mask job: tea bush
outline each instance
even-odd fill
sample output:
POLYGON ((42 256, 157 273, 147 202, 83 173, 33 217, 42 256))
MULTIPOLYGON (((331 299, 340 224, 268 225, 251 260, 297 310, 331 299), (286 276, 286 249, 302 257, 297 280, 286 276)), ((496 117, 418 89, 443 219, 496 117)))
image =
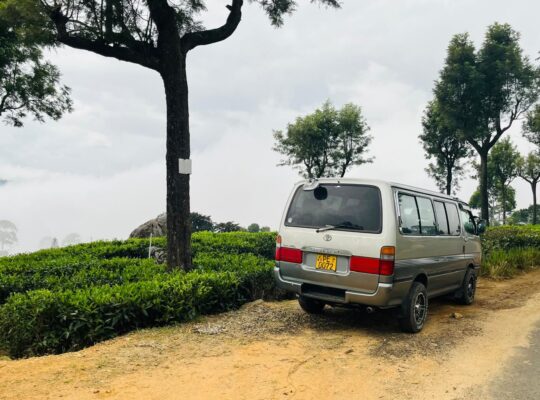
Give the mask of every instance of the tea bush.
POLYGON ((57 260, 49 260, 31 265, 12 263, 8 266, 0 267, 0 304, 4 302, 10 294, 25 292, 38 289, 48 289, 53 291, 84 288, 92 286, 109 285, 114 285, 151 279, 157 275, 165 272, 165 266, 156 264, 153 260, 143 259, 115 258, 111 259, 89 259, 81 261, 68 257, 62 257, 57 260))
MULTIPOLYGON (((58 353, 79 349, 135 329, 169 324, 193 319, 199 315, 229 310, 254 299, 271 296, 275 288, 272 276, 275 233, 236 233, 217 234, 204 232, 193 234, 194 270, 187 273, 180 271, 169 273, 152 259, 147 259, 149 239, 133 239, 122 241, 97 242, 9 257, 0 258, 0 346, 13 357, 58 353)), ((156 246, 165 246, 165 238, 154 238, 152 244, 156 246)))
POLYGON ((540 248, 540 225, 526 225, 522 226, 508 226, 490 227, 482 236, 482 244, 484 253, 488 254, 493 250, 506 250, 516 248, 540 248))
POLYGON ((483 256, 481 273, 485 276, 496 278, 509 278, 514 276, 518 273, 540 266, 540 225, 525 225, 523 226, 508 226, 490 227, 482 237, 483 256))

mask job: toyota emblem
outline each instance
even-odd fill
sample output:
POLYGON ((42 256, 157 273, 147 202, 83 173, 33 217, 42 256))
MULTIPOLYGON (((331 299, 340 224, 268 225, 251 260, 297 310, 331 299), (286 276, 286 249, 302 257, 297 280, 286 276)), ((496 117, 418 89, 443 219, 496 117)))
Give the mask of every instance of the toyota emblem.
POLYGON ((332 236, 329 234, 325 234, 323 237, 324 240, 328 242, 332 240, 332 236))

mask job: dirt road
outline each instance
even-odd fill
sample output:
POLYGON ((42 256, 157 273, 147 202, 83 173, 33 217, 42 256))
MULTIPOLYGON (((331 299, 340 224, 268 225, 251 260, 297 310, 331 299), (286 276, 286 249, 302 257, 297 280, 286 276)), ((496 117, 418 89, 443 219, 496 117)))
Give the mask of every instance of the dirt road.
POLYGON ((498 388, 516 372, 515 365, 525 364, 522 353, 534 338, 531 334, 540 320, 540 270, 510 281, 498 282, 484 280, 480 282, 476 304, 470 307, 458 306, 448 300, 434 300, 431 304, 428 324, 419 335, 402 334, 388 312, 380 312, 370 315, 354 310, 328 309, 323 316, 309 316, 303 313, 294 301, 275 303, 256 302, 234 312, 175 327, 137 332, 76 353, 14 361, 0 359, 0 399, 339 399, 346 398, 379 399, 500 399, 498 388))

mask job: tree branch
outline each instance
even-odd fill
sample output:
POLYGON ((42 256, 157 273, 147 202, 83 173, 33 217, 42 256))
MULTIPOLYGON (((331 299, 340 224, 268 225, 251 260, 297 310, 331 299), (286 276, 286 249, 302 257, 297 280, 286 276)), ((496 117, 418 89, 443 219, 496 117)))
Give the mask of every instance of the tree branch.
POLYGON ((232 0, 232 5, 227 6, 230 12, 225 24, 218 28, 214 29, 197 32, 191 32, 184 35, 182 39, 183 50, 186 52, 200 45, 206 45, 225 40, 233 34, 241 20, 241 9, 243 4, 243 0, 232 0))
POLYGON ((58 41, 70 47, 90 51, 106 57, 110 57, 144 66, 151 69, 159 70, 159 62, 155 54, 155 48, 143 42, 135 41, 137 43, 132 43, 133 48, 116 46, 112 46, 103 40, 93 40, 78 36, 73 36, 68 33, 66 25, 70 19, 61 13, 60 6, 49 10, 49 15, 56 28, 58 41))

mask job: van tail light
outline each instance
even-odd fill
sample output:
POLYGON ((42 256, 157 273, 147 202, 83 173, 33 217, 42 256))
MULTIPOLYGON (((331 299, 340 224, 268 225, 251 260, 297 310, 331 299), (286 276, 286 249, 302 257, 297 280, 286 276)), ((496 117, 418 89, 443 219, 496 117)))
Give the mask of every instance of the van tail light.
POLYGON ((353 256, 350 259, 350 271, 363 273, 384 275, 388 276, 394 274, 395 248, 392 246, 386 246, 381 248, 380 259, 367 257, 353 256))
POLYGON ((379 274, 379 259, 373 258, 354 256, 350 257, 350 271, 365 273, 374 274, 379 274))
POLYGON ((276 247, 275 261, 280 261, 294 263, 301 264, 303 259, 303 252, 299 249, 284 247, 276 247))
POLYGON ((387 276, 393 275, 394 271, 395 261, 395 247, 391 246, 385 246, 381 248, 380 257, 380 267, 379 274, 387 276))

